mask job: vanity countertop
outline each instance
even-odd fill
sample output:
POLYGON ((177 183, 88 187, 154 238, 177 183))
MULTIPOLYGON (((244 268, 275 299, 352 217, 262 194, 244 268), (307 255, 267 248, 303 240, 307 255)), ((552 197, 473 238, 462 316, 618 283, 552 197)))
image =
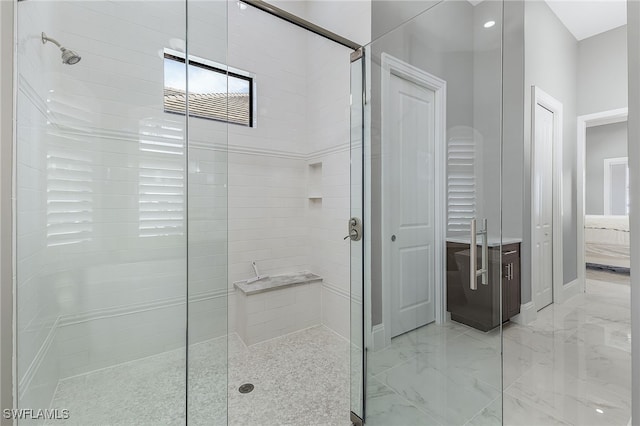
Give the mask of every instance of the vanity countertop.
POLYGON ((324 280, 320 276, 307 271, 299 271, 301 272, 296 272, 272 276, 254 282, 248 283, 244 280, 235 282, 234 287, 246 295, 251 295, 298 285, 321 281, 324 280))

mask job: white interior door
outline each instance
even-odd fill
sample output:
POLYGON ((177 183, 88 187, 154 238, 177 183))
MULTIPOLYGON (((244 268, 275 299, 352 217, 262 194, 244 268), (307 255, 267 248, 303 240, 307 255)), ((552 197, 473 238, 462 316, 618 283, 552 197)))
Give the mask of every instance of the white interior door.
POLYGON ((386 181, 385 204, 390 243, 391 313, 391 338, 434 321, 435 317, 435 274, 436 226, 434 218, 435 212, 435 166, 434 162, 436 97, 434 91, 392 74, 390 78, 390 96, 389 139, 385 151, 385 165, 383 173, 386 181))
POLYGON ((533 218, 535 226, 533 238, 534 242, 534 250, 532 262, 532 278, 535 291, 535 303, 538 310, 542 309, 553 302, 553 163, 554 113, 537 103, 535 109, 534 171, 533 175, 534 183, 533 218))

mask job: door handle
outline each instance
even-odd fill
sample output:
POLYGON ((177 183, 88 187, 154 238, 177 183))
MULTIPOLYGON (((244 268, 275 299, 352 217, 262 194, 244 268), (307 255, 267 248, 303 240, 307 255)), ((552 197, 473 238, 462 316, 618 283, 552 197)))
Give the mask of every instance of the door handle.
POLYGON ((353 241, 358 241, 362 239, 362 223, 360 219, 356 217, 349 218, 349 226, 348 230, 349 234, 343 239, 346 240, 350 238, 353 241))
POLYGON ((477 223, 475 218, 472 218, 470 225, 470 276, 469 274, 470 281, 470 290, 477 290, 477 277, 481 275, 481 281, 483 285, 488 285, 488 242, 487 219, 483 219, 483 230, 477 232, 477 223), (477 235, 481 235, 483 239, 481 255, 481 269, 477 270, 477 235))
POLYGON ((350 238, 353 240, 357 241, 359 238, 359 236, 356 230, 355 229, 351 229, 350 232, 351 233, 342 239, 345 240, 346 240, 350 238))

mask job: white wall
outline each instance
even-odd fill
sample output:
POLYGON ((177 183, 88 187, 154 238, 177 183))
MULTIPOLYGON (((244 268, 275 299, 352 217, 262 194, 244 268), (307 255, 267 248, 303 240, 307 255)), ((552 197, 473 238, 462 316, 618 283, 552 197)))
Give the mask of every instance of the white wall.
POLYGON ((583 40, 578 42, 577 103, 577 115, 583 115, 627 107, 628 82, 627 61, 627 26, 625 25, 583 40))
POLYGON ((562 225, 563 243, 564 283, 568 283, 577 278, 577 213, 576 209, 577 195, 576 181, 577 177, 576 150, 576 117, 579 115, 626 107, 627 102, 626 41, 626 25, 578 42, 544 2, 525 1, 525 99, 524 158, 525 170, 523 209, 523 231, 524 237, 522 271, 522 303, 530 301, 530 279, 531 271, 529 247, 530 241, 530 162, 531 86, 536 85, 560 101, 564 106, 563 155, 563 221, 562 225))
POLYGON ((524 26, 524 0, 508 1, 504 3, 504 22, 503 69, 508 72, 503 72, 503 137, 502 186, 503 190, 502 217, 503 236, 508 237, 522 238, 523 230, 524 175, 523 171, 524 157, 524 91, 524 51, 525 47, 524 26))
POLYGON ((545 3, 536 1, 526 1, 525 6, 525 54, 524 115, 525 119, 524 134, 524 204, 522 260, 522 302, 526 303, 531 300, 530 224, 531 218, 531 199, 530 195, 531 179, 531 88, 534 84, 563 104, 563 180, 562 184, 563 198, 563 221, 562 225, 563 245, 564 283, 568 283, 577 278, 576 182, 576 100, 577 58, 578 54, 577 41, 545 3))
POLYGON ((613 158, 627 157, 628 152, 627 147, 628 142, 627 131, 627 122, 625 122, 596 126, 587 128, 586 137, 585 164, 585 214, 590 215, 600 215, 604 214, 604 159, 613 158))

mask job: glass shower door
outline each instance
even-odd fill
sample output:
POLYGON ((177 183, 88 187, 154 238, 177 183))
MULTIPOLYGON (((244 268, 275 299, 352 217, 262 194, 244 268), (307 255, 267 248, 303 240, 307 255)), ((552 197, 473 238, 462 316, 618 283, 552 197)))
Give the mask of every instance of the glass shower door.
POLYGON ((352 183, 353 215, 361 205, 365 227, 363 257, 352 256, 352 271, 365 267, 363 276, 352 274, 352 293, 362 283, 362 306, 352 310, 352 412, 367 424, 384 425, 477 424, 500 424, 502 420, 502 369, 501 352, 503 272, 510 276, 510 268, 503 268, 501 223, 502 1, 486 1, 474 6, 468 2, 444 1, 364 47, 364 58, 352 64, 352 89, 363 83, 360 97, 352 90, 352 171, 360 160, 365 173, 351 177, 363 183, 361 191, 352 183), (359 138, 363 141, 362 154, 355 149, 359 138))
MULTIPOLYGON (((226 124, 189 115, 189 99, 200 97, 194 80, 189 86, 185 56, 194 55, 223 63, 227 53, 226 2, 148 1, 22 1, 16 4, 17 23, 16 180, 16 408, 26 411, 17 424, 50 424, 42 416, 68 417, 70 424, 93 425, 138 424, 226 424, 227 344, 226 124)), ((219 91, 226 95, 226 75, 219 91)))

